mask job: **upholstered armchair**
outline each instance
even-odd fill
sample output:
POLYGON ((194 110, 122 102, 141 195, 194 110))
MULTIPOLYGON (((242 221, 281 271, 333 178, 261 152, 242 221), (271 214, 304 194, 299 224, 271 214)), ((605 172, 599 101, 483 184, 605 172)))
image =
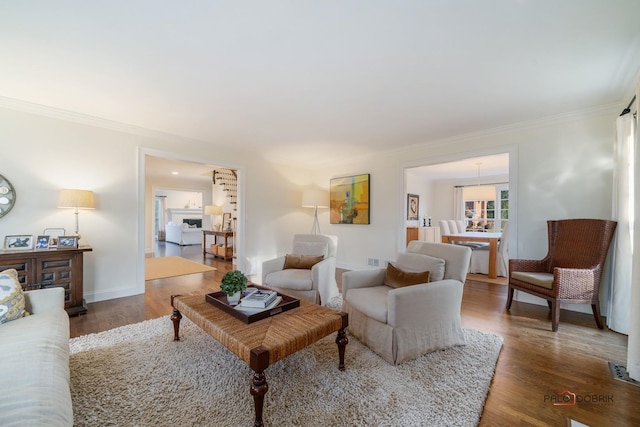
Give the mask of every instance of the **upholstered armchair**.
POLYGON ((287 255, 263 262, 262 267, 262 285, 282 293, 319 304, 326 305, 335 297, 339 295, 335 274, 336 266, 337 236, 306 234, 296 234, 293 239, 292 251, 287 255))
POLYGON ((349 332, 391 364, 398 364, 434 351, 465 344, 460 314, 464 283, 469 266, 471 248, 458 245, 412 241, 407 247, 406 252, 398 255, 394 268, 351 271, 343 273, 342 280, 343 310, 349 314, 349 332), (429 282, 399 287, 389 281, 389 272, 397 270, 407 276, 429 271, 429 282))
POLYGON ((515 290, 525 292, 547 300, 551 312, 553 332, 558 330, 561 303, 591 304, 597 327, 603 329, 603 325, 599 309, 599 290, 602 273, 611 241, 617 225, 616 221, 593 219, 547 220, 548 236, 548 252, 544 259, 538 260, 529 260, 513 259, 509 260, 509 279, 506 309, 510 310, 515 290))

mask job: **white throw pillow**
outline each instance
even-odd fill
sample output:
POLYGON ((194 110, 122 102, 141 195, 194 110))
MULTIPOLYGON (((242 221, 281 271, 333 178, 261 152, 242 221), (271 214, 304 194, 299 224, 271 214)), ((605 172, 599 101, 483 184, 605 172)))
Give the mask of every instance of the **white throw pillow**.
POLYGON ((445 261, 442 259, 422 254, 410 253, 399 253, 396 263, 396 266, 402 270, 408 272, 420 272, 429 271, 430 275, 429 277, 431 282, 436 281, 443 280, 445 271, 445 261))

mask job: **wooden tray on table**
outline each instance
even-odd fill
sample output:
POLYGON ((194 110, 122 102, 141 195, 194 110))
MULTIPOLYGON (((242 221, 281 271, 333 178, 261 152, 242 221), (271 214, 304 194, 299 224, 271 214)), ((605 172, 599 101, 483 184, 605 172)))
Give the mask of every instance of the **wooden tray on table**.
MULTIPOLYGON (((280 303, 274 307, 257 312, 252 314, 248 314, 230 305, 227 300, 227 296, 221 292, 215 292, 213 293, 206 294, 206 301, 210 303, 224 311, 248 324, 273 316, 300 306, 300 300, 296 298, 283 294, 279 293, 278 294, 282 299, 280 303)), ((256 285, 250 285, 249 288, 254 288, 262 290, 270 290, 267 288, 256 285)))

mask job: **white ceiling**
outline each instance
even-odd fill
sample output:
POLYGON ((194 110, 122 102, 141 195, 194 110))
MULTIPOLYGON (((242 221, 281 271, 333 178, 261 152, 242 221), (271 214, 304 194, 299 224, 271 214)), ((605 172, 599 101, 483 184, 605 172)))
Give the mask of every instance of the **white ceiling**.
POLYGON ((380 0, 234 1, 198 0, 121 0, 99 1, 73 0, 0 1, 0 96, 89 115, 223 145, 264 152, 268 158, 319 167, 337 158, 401 148, 428 141, 610 104, 628 102, 640 65, 640 0, 449 0, 397 1, 380 0))

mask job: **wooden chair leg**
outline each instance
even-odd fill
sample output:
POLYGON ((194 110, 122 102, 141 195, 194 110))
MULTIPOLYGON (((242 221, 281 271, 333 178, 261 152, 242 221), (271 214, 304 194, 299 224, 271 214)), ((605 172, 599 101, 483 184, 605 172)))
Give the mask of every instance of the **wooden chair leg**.
POLYGON ((560 305, 558 301, 556 300, 550 300, 552 321, 552 330, 553 332, 557 332, 558 328, 560 313, 560 305))
POLYGON ((592 309, 595 319, 598 328, 600 329, 604 329, 604 327, 600 313, 599 308, 599 304, 591 304, 592 309))
POLYGON ((506 310, 510 310, 511 305, 512 303, 514 292, 514 288, 512 288, 509 284, 508 289, 508 293, 506 305, 506 310))

